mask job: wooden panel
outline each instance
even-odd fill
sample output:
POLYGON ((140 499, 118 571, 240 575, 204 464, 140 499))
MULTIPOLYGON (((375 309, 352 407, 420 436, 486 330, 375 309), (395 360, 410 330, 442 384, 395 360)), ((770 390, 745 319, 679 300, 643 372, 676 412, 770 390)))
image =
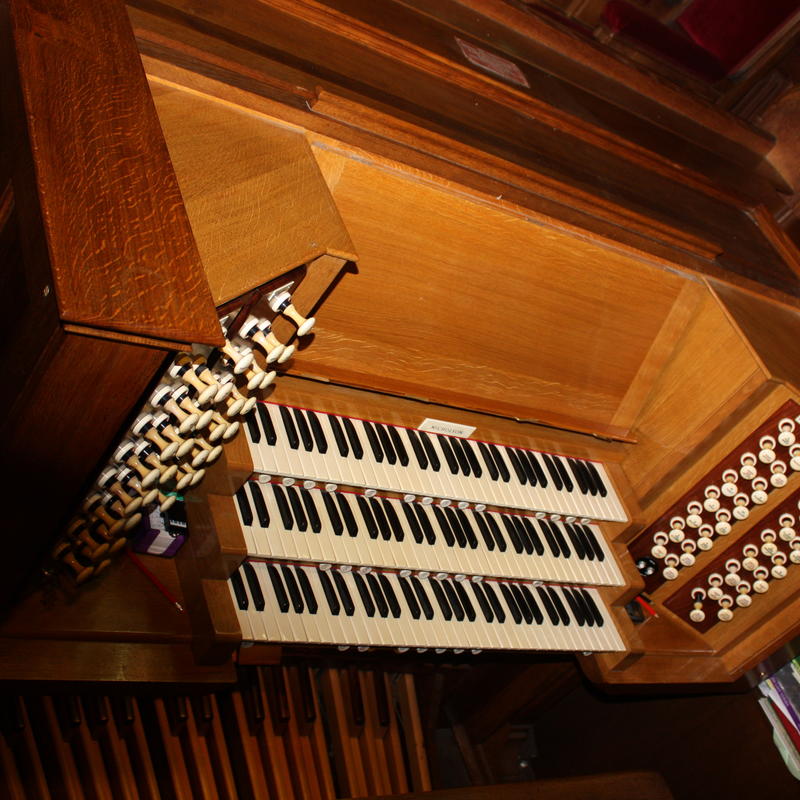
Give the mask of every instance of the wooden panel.
POLYGON ((219 342, 220 333, 205 278, 158 125, 123 3, 57 2, 45 7, 23 0, 6 3, 9 40, 4 47, 15 54, 31 146, 36 162, 36 178, 60 313, 66 321, 182 341, 219 342))
POLYGON ((681 288, 681 279, 614 252, 427 185, 425 181, 380 169, 323 150, 317 154, 359 255, 358 279, 345 276, 327 298, 313 346, 297 355, 295 370, 385 391, 608 434, 626 433, 609 425, 681 288))
POLYGON ((223 303, 325 253, 347 260, 355 258, 353 247, 303 134, 277 125, 253 113, 151 80, 151 90, 216 305, 223 303))
POLYGON ((727 320, 711 296, 705 299, 688 325, 671 361, 662 372, 633 430, 638 442, 626 460, 624 469, 634 491, 640 499, 644 498, 661 477, 683 457, 692 451, 708 433, 764 381, 765 376, 759 364, 735 329, 727 320))

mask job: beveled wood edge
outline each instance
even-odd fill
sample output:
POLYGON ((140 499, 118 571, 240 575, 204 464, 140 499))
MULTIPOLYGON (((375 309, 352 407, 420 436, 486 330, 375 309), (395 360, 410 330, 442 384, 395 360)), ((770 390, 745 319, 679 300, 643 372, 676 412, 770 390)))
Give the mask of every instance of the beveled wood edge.
POLYGON ((773 214, 763 205, 759 205, 751 209, 750 214, 766 238, 790 269, 800 278, 800 249, 790 236, 778 225, 773 214))
POLYGON ((149 337, 81 325, 65 322, 62 326, 66 333, 121 342, 170 351, 177 350, 189 350, 192 343, 158 339, 149 337))

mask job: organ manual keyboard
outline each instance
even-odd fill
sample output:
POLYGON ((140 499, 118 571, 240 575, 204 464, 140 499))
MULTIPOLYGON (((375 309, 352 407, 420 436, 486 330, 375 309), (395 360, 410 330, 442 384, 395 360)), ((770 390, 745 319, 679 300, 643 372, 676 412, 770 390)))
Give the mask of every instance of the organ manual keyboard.
POLYGON ((359 0, 209 2, 103 3, 75 0, 57 12, 28 0, 2 0, 4 154, 0 159, 0 251, 7 259, 8 326, 1 371, 18 390, 4 413, 8 575, 0 590, 17 595, 0 627, 3 676, 79 680, 225 681, 233 678, 233 660, 272 661, 296 647, 402 649, 410 661, 437 653, 479 659, 506 646, 522 659, 544 650, 571 650, 594 681, 617 683, 732 681, 797 632, 800 607, 797 446, 800 326, 797 249, 773 221, 782 182, 764 159, 770 140, 709 105, 679 96, 623 64, 611 63, 501 0, 388 1, 385 19, 359 0), (190 532, 185 547, 151 569, 188 612, 180 615, 121 556, 137 515, 185 490, 190 532), (503 66, 500 74, 463 59, 455 34, 503 66), (626 610, 644 590, 656 614, 642 619, 626 610))

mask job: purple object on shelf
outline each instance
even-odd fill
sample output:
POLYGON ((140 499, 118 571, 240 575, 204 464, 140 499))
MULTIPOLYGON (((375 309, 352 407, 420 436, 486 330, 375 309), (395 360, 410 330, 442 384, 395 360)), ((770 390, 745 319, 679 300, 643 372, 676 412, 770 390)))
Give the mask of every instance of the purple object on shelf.
POLYGON ((186 537, 185 533, 180 532, 181 529, 186 530, 185 517, 182 513, 165 515, 156 507, 149 515, 143 517, 140 529, 131 542, 134 552, 165 557, 173 557, 182 546, 186 537))

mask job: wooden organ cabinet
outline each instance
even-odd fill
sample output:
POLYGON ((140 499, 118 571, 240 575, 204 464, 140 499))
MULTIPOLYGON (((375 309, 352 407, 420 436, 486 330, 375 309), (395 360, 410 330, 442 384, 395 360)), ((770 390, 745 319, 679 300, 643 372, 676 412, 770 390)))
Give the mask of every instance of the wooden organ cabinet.
POLYGON ((800 604, 800 390, 797 250, 773 220, 786 184, 767 162, 768 137, 498 0, 364 3, 356 0, 208 2, 3 2, 4 139, 1 212, 6 314, 4 460, 9 470, 5 533, 7 611, 0 630, 0 677, 15 680, 218 682, 233 680, 233 664, 274 664, 299 646, 393 647, 408 661, 478 651, 572 649, 590 678, 605 683, 730 682, 797 633, 800 604), (250 315, 271 320, 277 338, 298 348, 268 387, 203 482, 186 495, 190 535, 181 552, 151 567, 187 610, 177 614, 125 557, 80 587, 62 570, 42 581, 40 568, 158 383, 176 352, 223 347, 250 315), (305 570, 322 601, 325 581, 347 581, 357 606, 362 586, 382 585, 386 604, 338 643, 321 623, 287 622, 300 589, 287 582, 305 570), (420 573, 435 614, 440 592, 457 622, 484 625, 459 640, 446 625, 441 642, 413 628, 425 620, 420 573), (312 335, 295 338, 296 327, 268 307, 273 292, 288 286, 298 312, 318 319, 312 335), (287 609, 253 622, 256 572, 269 605, 281 584, 287 609), (501 608, 522 618, 508 640, 480 616, 501 608), (416 616, 396 624, 388 585, 416 616), (644 591, 655 615, 628 614, 644 591), (322 514, 325 531, 313 531, 313 507, 322 514), (423 420, 434 420, 433 434, 416 433, 423 420), (351 533, 344 506, 359 516, 351 533))

